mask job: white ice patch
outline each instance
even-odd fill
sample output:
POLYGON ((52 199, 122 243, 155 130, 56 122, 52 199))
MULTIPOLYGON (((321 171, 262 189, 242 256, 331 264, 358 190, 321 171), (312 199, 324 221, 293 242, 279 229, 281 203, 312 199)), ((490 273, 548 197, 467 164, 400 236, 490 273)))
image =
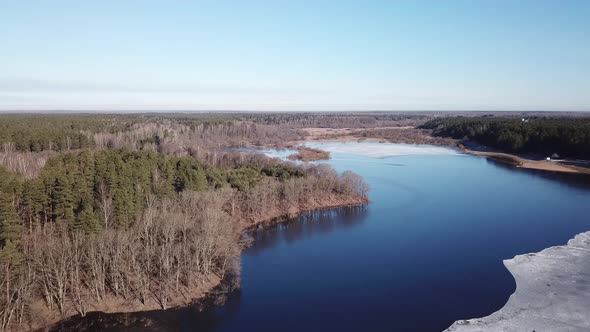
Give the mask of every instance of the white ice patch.
POLYGON ((451 148, 426 145, 419 145, 392 143, 360 142, 358 143, 352 142, 317 143, 309 142, 304 144, 310 147, 319 149, 333 153, 337 153, 357 155, 375 158, 381 158, 397 156, 426 155, 459 155, 458 151, 451 148))
POLYGON ((287 157, 293 154, 297 153, 297 151, 293 150, 286 149, 284 150, 266 149, 262 151, 262 153, 269 157, 274 158, 287 159, 287 157))
POLYGON ((279 158, 287 161, 287 157, 297 152, 296 150, 288 149, 276 150, 278 149, 246 148, 241 148, 243 149, 239 149, 239 151, 249 153, 261 153, 271 158, 279 158))

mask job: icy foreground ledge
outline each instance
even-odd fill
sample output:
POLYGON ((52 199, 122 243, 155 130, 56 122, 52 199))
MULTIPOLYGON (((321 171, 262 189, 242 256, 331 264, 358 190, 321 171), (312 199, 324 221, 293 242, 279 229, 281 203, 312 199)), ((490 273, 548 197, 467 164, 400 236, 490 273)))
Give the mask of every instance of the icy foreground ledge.
POLYGON ((585 232, 577 235, 564 246, 550 247, 538 253, 521 255, 503 262, 514 277, 517 285, 515 293, 511 295, 507 303, 503 308, 489 316, 482 318, 458 321, 453 324, 447 331, 559 331, 590 331, 590 232, 585 232))

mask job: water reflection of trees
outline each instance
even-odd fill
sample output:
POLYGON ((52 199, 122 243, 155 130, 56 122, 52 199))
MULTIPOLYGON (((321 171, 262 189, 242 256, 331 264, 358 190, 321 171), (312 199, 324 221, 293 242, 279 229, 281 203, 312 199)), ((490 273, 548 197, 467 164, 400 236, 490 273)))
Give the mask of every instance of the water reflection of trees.
POLYGON ((298 217, 285 222, 269 226, 263 228, 249 233, 248 236, 252 237, 254 241, 251 247, 245 250, 248 255, 256 255, 262 251, 275 246, 279 243, 284 242, 291 243, 308 238, 314 234, 323 234, 332 232, 338 229, 349 228, 361 224, 366 218, 367 214, 367 210, 366 206, 356 206, 322 210, 306 213, 298 217))
POLYGON ((221 285, 212 290, 205 299, 197 301, 192 305, 164 310, 156 310, 139 312, 119 313, 89 312, 86 317, 75 316, 69 319, 60 322, 51 328, 50 331, 123 331, 127 332, 134 331, 212 331, 221 323, 239 314, 241 299, 240 290, 230 291, 233 280, 224 280, 221 285))
MULTIPOLYGON (((230 321, 239 314, 241 307, 241 293, 239 289, 231 291, 227 287, 232 281, 224 280, 221 285, 215 289, 204 299, 193 305, 176 309, 175 320, 179 326, 178 330, 183 331, 212 331, 224 321, 230 321)), ((163 330, 169 330, 170 324, 163 324, 163 330)), ((175 324, 172 320, 170 323, 175 324)))

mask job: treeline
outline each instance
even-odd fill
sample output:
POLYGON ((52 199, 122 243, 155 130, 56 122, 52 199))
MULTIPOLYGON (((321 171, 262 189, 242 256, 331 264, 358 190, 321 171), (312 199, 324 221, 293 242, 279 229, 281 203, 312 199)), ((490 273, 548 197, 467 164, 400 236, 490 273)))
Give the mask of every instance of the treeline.
POLYGON ((133 306, 139 310, 162 308, 190 302, 201 284, 213 275, 220 277, 239 269, 238 259, 242 244, 238 238, 241 230, 254 222, 336 203, 362 203, 366 198, 368 188, 361 178, 349 172, 340 175, 328 166, 297 166, 258 156, 235 158, 233 167, 212 167, 201 163, 194 158, 170 156, 151 151, 102 150, 64 153, 51 158, 35 178, 27 178, 0 168, 0 330, 37 322, 48 310, 55 315, 84 314, 88 311, 133 306))
POLYGON ((186 190, 201 191, 211 188, 231 187, 245 190, 253 186, 264 176, 276 177, 283 180, 304 175, 302 170, 284 165, 268 165, 249 163, 233 169, 206 168, 194 158, 169 156, 147 151, 105 150, 61 154, 49 160, 36 178, 20 182, 12 181, 3 187, 3 191, 14 192, 18 199, 18 208, 31 229, 36 224, 42 225, 51 222, 63 222, 68 225, 70 231, 82 231, 86 234, 96 233, 100 227, 114 227, 126 229, 141 211, 147 196, 151 195, 157 200, 168 198, 186 190))
POLYGON ((564 156, 584 158, 590 158, 590 119, 586 118, 515 118, 493 117, 477 117, 473 118, 461 117, 450 117, 430 120, 424 124, 422 128, 433 129, 435 135, 452 137, 456 139, 467 139, 476 141, 487 146, 509 152, 532 153, 541 153, 547 155, 554 153, 564 156))
POLYGON ((298 128, 310 127, 353 128, 370 128, 380 126, 402 126, 419 124, 431 117, 431 115, 403 113, 375 113, 234 113, 154 114, 106 115, 88 114, 31 115, 0 115, 0 143, 3 153, 17 152, 64 151, 93 148, 118 148, 122 147, 140 149, 160 144, 164 140, 175 139, 184 143, 200 140, 199 147, 221 144, 225 146, 240 146, 246 144, 278 144, 285 140, 303 139, 303 134, 298 132, 298 128))
POLYGON ((431 135, 433 130, 427 129, 410 127, 410 128, 371 128, 355 131, 350 134, 360 138, 375 138, 386 141, 409 144, 418 144, 441 145, 446 146, 453 145, 454 141, 453 139, 447 137, 435 136, 431 135))
POLYGON ((303 134, 296 131, 278 126, 270 126, 247 121, 234 120, 223 117, 216 119, 208 116, 201 120, 180 118, 160 119, 160 115, 133 115, 128 117, 77 115, 51 116, 36 118, 28 116, 14 116, 0 117, 0 125, 8 129, 0 133, 0 166, 29 178, 37 177, 49 158, 61 152, 73 152, 97 150, 112 150, 147 151, 177 157, 193 157, 202 161, 206 166, 217 167, 235 166, 235 159, 244 159, 236 152, 230 148, 249 146, 282 146, 285 142, 303 139, 303 134))
POLYGON ((232 147, 241 147, 251 145, 280 145, 287 141, 302 139, 304 137, 294 130, 273 126, 262 125, 251 122, 239 121, 231 121, 210 123, 206 122, 188 125, 169 121, 154 123, 150 122, 134 125, 127 130, 114 133, 97 133, 93 136, 97 149, 116 148, 123 148, 135 150, 153 150, 164 154, 185 155, 196 155, 202 150, 221 149, 232 147))
POLYGON ((34 152, 50 150, 55 151, 63 151, 93 147, 94 143, 90 134, 95 132, 123 130, 132 123, 143 121, 139 116, 133 118, 114 115, 86 115, 82 114, 60 115, 11 115, 0 115, 0 142, 3 152, 17 151, 26 152, 34 152))
POLYGON ((107 114, 53 114, 49 115, 29 114, 24 115, 9 114, 0 116, 0 144, 3 152, 12 152, 67 151, 90 148, 94 148, 96 144, 95 135, 98 133, 119 135, 130 132, 135 134, 143 128, 161 127, 169 128, 173 125, 181 125, 189 129, 203 124, 213 126, 236 122, 238 118, 221 114, 196 114, 192 116, 179 114, 131 114, 127 115, 107 114))
POLYGON ((310 127, 333 128, 366 128, 413 125, 424 122, 433 115, 417 113, 381 112, 327 112, 323 113, 313 112, 307 112, 305 113, 250 113, 241 115, 242 119, 248 120, 265 125, 282 126, 289 128, 303 128, 310 127))

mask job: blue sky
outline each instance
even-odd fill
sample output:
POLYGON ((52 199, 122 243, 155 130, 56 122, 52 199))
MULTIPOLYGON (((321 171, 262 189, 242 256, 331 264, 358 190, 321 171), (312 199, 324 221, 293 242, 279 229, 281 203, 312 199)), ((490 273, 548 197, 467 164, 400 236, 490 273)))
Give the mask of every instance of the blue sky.
POLYGON ((101 1, 0 1, 0 110, 590 110, 590 1, 502 1, 322 1, 135 1, 131 0, 101 1))

